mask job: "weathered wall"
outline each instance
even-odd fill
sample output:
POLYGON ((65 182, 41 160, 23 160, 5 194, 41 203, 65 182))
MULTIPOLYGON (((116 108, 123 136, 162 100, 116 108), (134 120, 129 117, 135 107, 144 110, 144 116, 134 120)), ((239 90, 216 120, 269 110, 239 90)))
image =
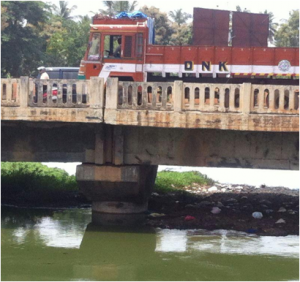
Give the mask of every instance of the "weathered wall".
POLYGON ((93 124, 50 123, 18 122, 2 122, 1 127, 1 161, 16 161, 59 162, 85 162, 89 161, 89 156, 94 158, 95 136, 95 125, 93 124))
POLYGON ((299 169, 299 134, 295 132, 266 132, 236 131, 212 129, 184 129, 158 128, 131 126, 115 126, 100 124, 67 123, 2 122, 2 146, 1 157, 2 161, 76 162, 103 164, 108 163, 119 165, 149 164, 158 165, 202 166, 219 167, 235 167, 281 169, 299 169))

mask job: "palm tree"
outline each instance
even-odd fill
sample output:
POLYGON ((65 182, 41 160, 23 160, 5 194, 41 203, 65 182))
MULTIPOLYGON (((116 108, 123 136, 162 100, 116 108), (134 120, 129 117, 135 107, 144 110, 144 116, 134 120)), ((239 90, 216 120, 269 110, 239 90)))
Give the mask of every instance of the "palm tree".
POLYGON ((178 24, 178 26, 182 26, 180 25, 186 23, 187 20, 192 17, 191 15, 185 12, 182 12, 182 9, 178 9, 178 10, 171 11, 170 10, 169 15, 173 20, 174 22, 178 24))
POLYGON ((278 23, 276 23, 272 22, 274 21, 274 14, 272 12, 268 12, 266 9, 264 12, 264 14, 268 14, 269 16, 269 34, 268 39, 270 43, 274 43, 274 36, 277 29, 278 23))
POLYGON ((66 1, 59 1, 59 7, 55 7, 55 11, 56 15, 57 15, 62 18, 68 20, 68 19, 72 19, 75 17, 70 15, 77 7, 78 6, 74 5, 70 8, 68 6, 68 2, 66 1))
POLYGON ((125 1, 103 1, 103 3, 106 8, 107 9, 101 9, 99 10, 101 14, 109 16, 113 16, 121 12, 133 12, 135 9, 137 5, 137 1, 131 1, 133 2, 125 1))
POLYGON ((113 1, 102 1, 104 5, 106 8, 106 10, 102 9, 99 10, 101 14, 108 16, 114 16, 115 14, 115 12, 113 8, 113 1))

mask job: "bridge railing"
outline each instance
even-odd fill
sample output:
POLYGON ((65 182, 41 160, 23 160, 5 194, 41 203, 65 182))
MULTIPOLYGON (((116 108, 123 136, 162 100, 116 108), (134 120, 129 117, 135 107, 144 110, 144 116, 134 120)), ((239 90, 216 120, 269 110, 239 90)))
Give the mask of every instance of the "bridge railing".
POLYGON ((106 99, 106 108, 122 110, 123 109, 171 111, 188 111, 236 113, 253 114, 273 113, 288 114, 299 114, 299 86, 270 85, 253 85, 249 83, 237 84, 217 84, 195 83, 185 83, 179 81, 164 83, 166 82, 120 82, 115 78, 109 78, 108 83, 106 99))
POLYGON ((89 99, 90 101, 90 84, 89 80, 65 80, 55 80, 53 79, 45 81, 45 80, 34 79, 29 81, 29 106, 34 107, 52 107, 69 108, 73 108, 90 107, 89 99))
POLYGON ((290 86, 268 85, 252 85, 251 94, 251 113, 256 113, 260 114, 267 113, 294 114, 299 114, 299 86, 290 86))
POLYGON ((230 84, 226 85, 218 84, 211 84, 189 83, 183 83, 183 89, 182 93, 183 101, 183 110, 190 111, 215 112, 242 112, 242 103, 241 94, 242 84, 230 84))
POLYGON ((80 80, 52 79, 48 80, 30 79, 27 77, 23 77, 16 79, 1 79, 1 106, 10 107, 33 107, 56 108, 103 108, 104 86, 103 80, 96 77, 89 80, 80 80))
POLYGON ((152 83, 146 82, 143 83, 139 82, 119 82, 118 87, 118 109, 135 109, 140 110, 145 109, 158 110, 162 110, 173 111, 173 104, 172 95, 174 87, 173 83, 160 83, 156 82, 152 83))
POLYGON ((1 79, 1 105, 4 106, 12 107, 16 107, 20 106, 20 84, 21 80, 19 79, 13 79, 7 78, 9 79, 1 79))

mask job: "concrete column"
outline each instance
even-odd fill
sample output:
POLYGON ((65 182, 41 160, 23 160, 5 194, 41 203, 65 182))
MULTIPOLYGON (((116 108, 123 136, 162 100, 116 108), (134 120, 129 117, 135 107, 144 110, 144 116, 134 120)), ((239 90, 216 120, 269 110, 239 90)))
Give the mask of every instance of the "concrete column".
POLYGON ((154 186, 157 170, 157 166, 147 165, 128 165, 124 166, 106 165, 85 164, 77 166, 76 176, 80 191, 86 196, 88 200, 92 201, 92 208, 93 218, 98 218, 93 221, 102 223, 98 216, 100 215, 102 220, 107 219, 108 215, 112 215, 115 220, 109 219, 110 223, 114 222, 120 224, 125 217, 131 219, 133 218, 128 215, 138 215, 146 211, 148 207, 148 199, 154 186))
POLYGON ((20 102, 20 107, 22 108, 26 108, 28 107, 29 93, 29 79, 30 78, 22 76, 24 77, 20 77, 21 82, 20 83, 20 94, 19 92, 20 98, 19 96, 20 102))
POLYGON ((103 106, 104 96, 104 82, 103 78, 95 77, 91 77, 90 80, 90 90, 91 88, 90 97, 90 106, 91 108, 100 109, 98 108, 102 109, 104 105, 103 106))
POLYGON ((242 112, 245 114, 249 114, 251 111, 251 90, 252 86, 251 83, 243 83, 242 88, 242 94, 241 92, 243 98, 241 99, 242 103, 242 112))
POLYGON ((118 101, 118 78, 109 78, 107 79, 106 90, 106 96, 105 107, 108 109, 117 109, 118 101))
POLYGON ((175 81, 174 84, 174 111, 182 111, 182 107, 183 95, 184 95, 183 90, 183 82, 181 81, 175 81))

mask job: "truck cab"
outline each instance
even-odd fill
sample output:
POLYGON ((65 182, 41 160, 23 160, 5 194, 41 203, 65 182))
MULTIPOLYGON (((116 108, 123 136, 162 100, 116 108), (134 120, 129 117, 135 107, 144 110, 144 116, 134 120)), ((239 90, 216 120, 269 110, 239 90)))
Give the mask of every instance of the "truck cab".
POLYGON ((145 81, 143 68, 146 46, 149 41, 149 22, 153 19, 145 18, 110 18, 99 15, 95 15, 93 18, 93 22, 91 25, 89 43, 85 55, 80 64, 79 77, 81 79, 88 79, 92 76, 97 76, 102 77, 106 82, 107 76, 117 77, 121 80, 145 81))

